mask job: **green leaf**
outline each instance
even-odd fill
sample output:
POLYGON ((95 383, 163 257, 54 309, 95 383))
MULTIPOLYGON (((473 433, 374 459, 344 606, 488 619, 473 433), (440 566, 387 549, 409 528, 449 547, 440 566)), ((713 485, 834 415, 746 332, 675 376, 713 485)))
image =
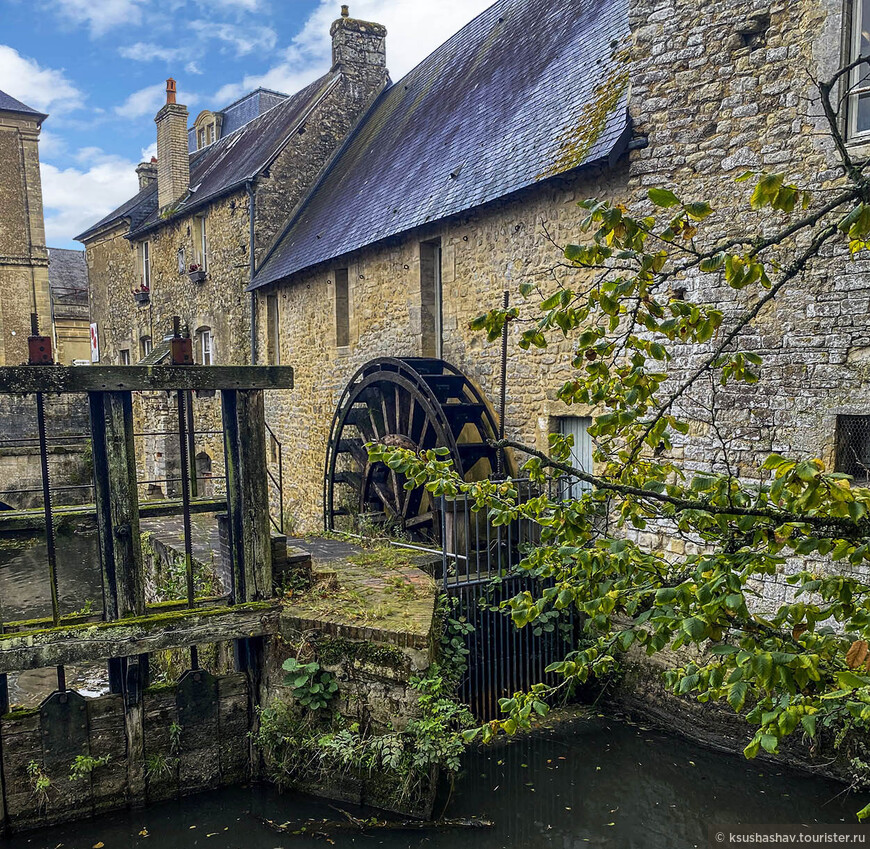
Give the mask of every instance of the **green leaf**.
POLYGON ((678 205, 680 205, 680 201, 672 191, 665 189, 653 187, 649 189, 648 194, 649 199, 657 206, 667 208, 678 205))
POLYGON ((745 703, 748 690, 748 686, 746 682, 741 681, 732 685, 729 689, 727 699, 729 704, 735 712, 740 712, 743 708, 745 703))

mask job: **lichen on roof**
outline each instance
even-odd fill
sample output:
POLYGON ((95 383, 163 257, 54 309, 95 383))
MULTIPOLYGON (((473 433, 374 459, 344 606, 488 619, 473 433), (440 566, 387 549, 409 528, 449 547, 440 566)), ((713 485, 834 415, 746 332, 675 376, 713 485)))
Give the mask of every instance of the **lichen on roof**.
POLYGON ((538 175, 536 179, 544 179, 571 170, 584 164, 590 151, 605 130, 608 119, 625 95, 629 81, 629 51, 623 46, 614 56, 614 66, 606 79, 595 87, 591 97, 582 107, 576 120, 555 138, 558 144, 552 164, 538 175))

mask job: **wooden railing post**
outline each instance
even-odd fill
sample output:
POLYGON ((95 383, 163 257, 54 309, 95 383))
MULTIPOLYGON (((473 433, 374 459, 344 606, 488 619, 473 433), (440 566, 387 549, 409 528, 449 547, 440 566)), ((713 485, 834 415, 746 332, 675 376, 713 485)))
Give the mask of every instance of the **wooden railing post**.
POLYGON ((130 615, 145 615, 144 579, 139 520, 131 393, 127 391, 89 393, 94 472, 95 497, 103 581, 105 618, 111 620, 130 615))
POLYGON ((234 601, 238 603, 265 599, 272 596, 272 573, 265 435, 265 420, 262 390, 222 390, 222 402, 227 478, 227 505, 229 517, 230 549, 233 562, 234 588, 234 601))

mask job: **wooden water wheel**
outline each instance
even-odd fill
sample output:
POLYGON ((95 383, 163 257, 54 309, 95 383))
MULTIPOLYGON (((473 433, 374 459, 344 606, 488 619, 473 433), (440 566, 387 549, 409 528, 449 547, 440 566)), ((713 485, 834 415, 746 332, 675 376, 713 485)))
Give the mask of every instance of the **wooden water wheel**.
POLYGON ((447 448, 458 473, 467 480, 480 479, 496 473, 497 452, 487 441, 497 438, 497 422, 480 392, 458 369, 438 358, 381 358, 370 361, 355 373, 341 396, 333 418, 327 450, 324 484, 324 512, 326 528, 337 530, 336 519, 341 516, 358 517, 402 529, 418 539, 437 539, 440 533, 437 506, 423 487, 405 490, 405 476, 392 471, 383 463, 370 463, 365 445, 369 442, 383 442, 417 451, 440 447, 447 448))

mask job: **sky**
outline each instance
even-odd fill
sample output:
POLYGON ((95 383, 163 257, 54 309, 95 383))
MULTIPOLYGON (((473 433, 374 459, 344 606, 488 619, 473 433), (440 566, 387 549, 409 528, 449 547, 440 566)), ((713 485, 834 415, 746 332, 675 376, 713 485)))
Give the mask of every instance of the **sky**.
MULTIPOLYGON (((218 110, 259 85, 291 94, 329 69, 331 57, 329 26, 340 14, 340 3, 329 0, 0 0, 0 89, 33 108, 49 114, 39 139, 47 246, 83 248, 71 239, 137 192, 136 164, 156 154, 156 130, 153 117, 165 100, 165 78, 177 79, 178 102, 188 105, 191 123, 202 108, 218 110)), ((480 0, 350 0, 350 16, 382 23, 387 27, 387 63, 393 80, 398 80, 430 52, 494 1, 480 0)))

